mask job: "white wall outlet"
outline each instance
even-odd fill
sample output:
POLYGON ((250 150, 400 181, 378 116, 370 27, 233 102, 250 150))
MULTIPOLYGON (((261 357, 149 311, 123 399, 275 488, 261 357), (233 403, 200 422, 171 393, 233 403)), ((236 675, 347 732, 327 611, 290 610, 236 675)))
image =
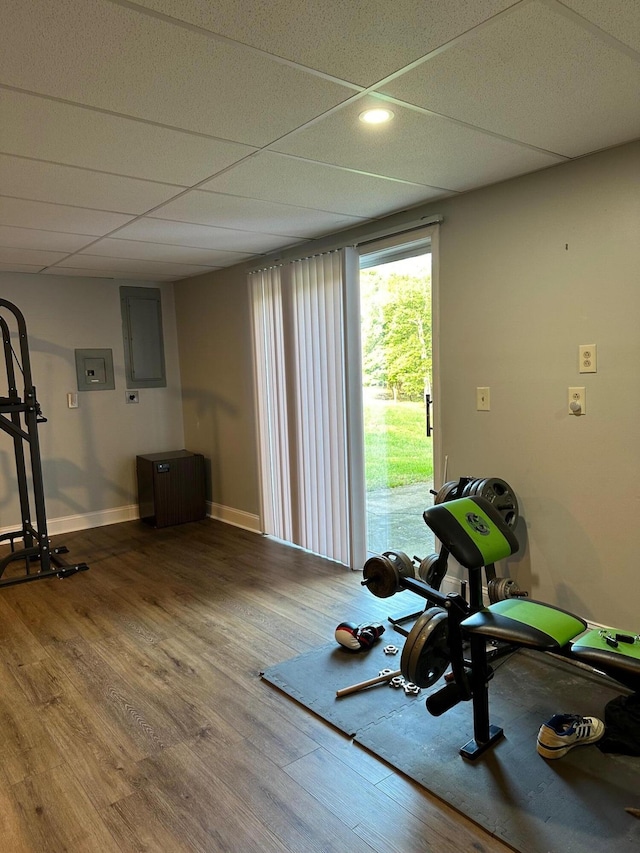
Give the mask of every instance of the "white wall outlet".
POLYGON ((586 415, 586 391, 585 387, 568 387, 568 413, 572 415, 586 415))
POLYGON ((490 411, 490 387, 477 387, 476 392, 476 405, 477 411, 490 411))
POLYGON ((579 373, 597 373, 597 361, 596 344, 579 345, 579 373))
POLYGON ((126 391, 126 404, 135 404, 139 403, 139 395, 138 391, 126 391))
POLYGON ((67 392, 67 400, 68 408, 78 408, 78 394, 75 392, 67 392))

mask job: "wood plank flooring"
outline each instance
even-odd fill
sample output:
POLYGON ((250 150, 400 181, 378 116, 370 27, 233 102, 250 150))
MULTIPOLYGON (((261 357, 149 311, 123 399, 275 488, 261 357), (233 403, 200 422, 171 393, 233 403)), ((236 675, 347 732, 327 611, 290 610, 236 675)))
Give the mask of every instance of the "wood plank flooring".
POLYGON ((87 561, 91 570, 61 581, 55 578, 0 589, 0 849, 5 853, 183 853, 194 851, 245 853, 422 853, 505 853, 510 849, 259 679, 260 670, 331 640, 336 624, 346 618, 362 621, 387 618, 389 602, 376 599, 360 586, 358 574, 283 544, 208 519, 157 531, 135 521, 56 537, 53 544, 69 546, 69 562, 87 561))

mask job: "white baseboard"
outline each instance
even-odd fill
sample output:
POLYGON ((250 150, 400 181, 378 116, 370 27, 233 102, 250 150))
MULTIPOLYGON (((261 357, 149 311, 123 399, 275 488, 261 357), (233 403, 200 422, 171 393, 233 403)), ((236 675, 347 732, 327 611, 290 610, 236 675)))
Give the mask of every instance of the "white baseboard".
POLYGON ((49 535, 57 535, 87 529, 109 525, 122 522, 135 520, 139 518, 139 508, 137 504, 70 516, 47 519, 47 526, 49 535))
MULTIPOLYGON (((135 504, 95 512, 47 519, 47 530, 49 536, 57 535, 139 519, 139 506, 135 504)), ((224 506, 215 503, 207 502, 207 514, 212 518, 253 532, 262 533, 259 516, 247 512, 224 506)), ((0 535, 13 532, 22 528, 18 522, 15 526, 0 528, 0 535)))
POLYGON ((259 516, 212 502, 207 502, 208 514, 211 518, 222 521, 229 524, 252 532, 262 533, 259 516))

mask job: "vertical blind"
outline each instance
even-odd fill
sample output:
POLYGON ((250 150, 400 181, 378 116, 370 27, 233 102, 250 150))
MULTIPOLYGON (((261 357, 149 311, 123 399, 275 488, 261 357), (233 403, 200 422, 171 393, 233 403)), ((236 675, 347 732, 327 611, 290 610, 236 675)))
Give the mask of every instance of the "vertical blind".
POLYGON ((361 553, 358 531, 365 526, 354 519, 350 487, 355 477, 349 450, 355 441, 348 431, 349 407, 358 403, 349 400, 346 351, 346 270, 358 267, 347 263, 350 249, 296 261, 275 269, 259 271, 249 276, 252 295, 263 513, 264 531, 350 566, 354 561, 354 551, 361 553))

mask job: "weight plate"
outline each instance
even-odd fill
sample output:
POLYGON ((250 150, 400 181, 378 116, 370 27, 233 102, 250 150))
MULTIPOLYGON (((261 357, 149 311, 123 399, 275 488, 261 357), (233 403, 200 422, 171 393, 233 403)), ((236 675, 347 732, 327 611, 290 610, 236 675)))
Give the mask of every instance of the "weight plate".
POLYGON ((475 494, 474 489, 478 481, 478 478, 470 477, 472 478, 468 478, 468 481, 462 490, 461 497, 467 497, 475 494))
POLYGON ((478 484, 474 494, 487 500, 494 505, 503 518, 506 524, 512 528, 516 525, 519 515, 517 500, 513 491, 506 481, 496 478, 486 478, 478 484))
POLYGON ((418 570, 418 575, 420 579, 429 584, 430 583, 429 578, 433 571, 433 567, 439 558, 439 554, 430 554, 421 560, 418 570))
POLYGON ((509 578, 502 577, 490 580, 487 586, 489 598, 492 604, 493 603, 511 598, 516 597, 520 590, 516 581, 509 578))
POLYGON ((444 673, 450 662, 450 655, 448 643, 448 617, 444 608, 434 607, 424 611, 415 623, 408 636, 402 652, 400 669, 405 679, 424 689, 436 683, 444 673))
POLYGON ((435 497, 434 504, 437 505, 445 502, 451 499, 454 492, 458 485, 458 481, 448 481, 439 489, 435 497))
POLYGON ((409 556, 405 553, 400 551, 386 551, 382 553, 394 566, 397 570, 400 578, 415 578, 415 567, 413 562, 409 556))
POLYGON ((370 592, 377 597, 384 598, 394 595, 400 588, 399 582, 400 578, 398 570, 390 560, 385 555, 375 555, 366 561, 363 568, 363 584, 367 586, 370 592))

